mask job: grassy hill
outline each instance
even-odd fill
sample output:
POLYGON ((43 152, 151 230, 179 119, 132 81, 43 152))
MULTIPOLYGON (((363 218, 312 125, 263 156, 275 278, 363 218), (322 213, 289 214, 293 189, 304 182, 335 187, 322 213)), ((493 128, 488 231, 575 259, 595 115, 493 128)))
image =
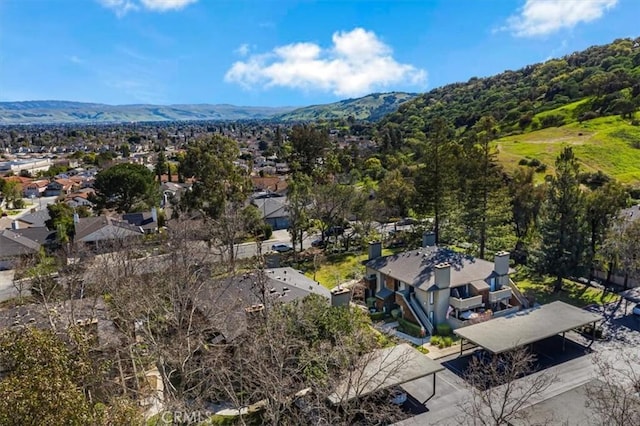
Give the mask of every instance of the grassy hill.
POLYGON ((640 127, 631 125, 629 121, 618 116, 607 116, 580 123, 576 122, 561 126, 532 131, 518 135, 503 137, 496 142, 499 152, 499 159, 507 171, 513 171, 523 159, 531 160, 536 159, 547 165, 546 171, 537 174, 541 180, 545 175, 553 172, 555 159, 564 146, 571 145, 585 172, 595 172, 599 170, 623 182, 636 185, 640 185, 640 127))
POLYGON ((640 184, 640 133, 638 108, 640 108, 640 38, 616 40, 609 44, 597 46, 559 58, 527 66, 515 71, 510 70, 485 78, 472 78, 466 82, 451 84, 434 89, 402 104, 398 109, 381 120, 378 126, 379 134, 387 135, 392 147, 411 153, 415 143, 423 140, 433 119, 442 118, 454 129, 456 137, 462 140, 483 116, 492 116, 496 120, 501 137, 497 142, 500 152, 499 158, 508 170, 512 170, 521 162, 534 160, 534 167, 538 167, 538 161, 547 165, 546 171, 540 170, 539 178, 553 171, 554 160, 564 145, 573 145, 576 156, 582 161, 585 172, 602 172, 627 183, 640 184))
POLYGON ((286 122, 345 119, 352 117, 357 120, 361 120, 376 121, 391 112, 396 111, 401 104, 416 97, 418 95, 402 92, 392 92, 388 93, 377 93, 368 95, 360 98, 344 100, 330 104, 320 105, 315 105, 297 109, 277 116, 272 119, 286 122))

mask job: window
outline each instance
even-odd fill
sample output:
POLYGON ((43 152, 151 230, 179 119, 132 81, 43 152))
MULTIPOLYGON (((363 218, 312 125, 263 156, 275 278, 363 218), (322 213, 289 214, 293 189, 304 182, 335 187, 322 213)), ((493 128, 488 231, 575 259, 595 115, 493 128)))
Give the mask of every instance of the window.
POLYGON ((496 278, 494 277, 493 276, 490 280, 490 291, 492 292, 496 290, 496 278))
POLYGON ((431 311, 429 313, 429 319, 432 324, 434 323, 434 313, 435 312, 431 311))
POLYGON ((434 292, 429 292, 429 304, 432 305, 434 304, 434 292))

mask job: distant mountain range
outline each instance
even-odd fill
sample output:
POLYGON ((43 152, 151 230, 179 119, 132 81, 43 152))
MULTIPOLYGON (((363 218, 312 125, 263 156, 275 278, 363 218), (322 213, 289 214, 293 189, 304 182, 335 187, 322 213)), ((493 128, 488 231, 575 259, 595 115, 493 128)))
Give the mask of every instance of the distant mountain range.
POLYGON ((396 110, 400 104, 417 96, 413 94, 395 92, 373 94, 357 99, 351 99, 325 105, 319 105, 300 108, 290 107, 263 107, 237 106, 225 104, 145 105, 112 105, 50 100, 44 101, 0 102, 0 125, 21 124, 42 124, 65 123, 77 124, 131 122, 202 120, 247 120, 306 121, 321 119, 338 119, 352 117, 359 120, 376 120, 388 113, 396 110))

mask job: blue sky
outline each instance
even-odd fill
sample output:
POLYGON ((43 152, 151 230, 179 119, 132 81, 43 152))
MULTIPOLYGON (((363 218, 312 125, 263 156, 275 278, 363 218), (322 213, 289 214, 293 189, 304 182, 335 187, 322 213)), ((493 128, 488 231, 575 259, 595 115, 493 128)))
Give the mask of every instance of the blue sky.
POLYGON ((411 1, 169 0, 0 0, 0 101, 54 99, 117 104, 148 103, 170 104, 189 103, 228 103, 238 105, 308 105, 364 95, 371 92, 396 90, 420 92, 475 76, 487 76, 625 37, 639 37, 640 0, 417 0, 411 1))

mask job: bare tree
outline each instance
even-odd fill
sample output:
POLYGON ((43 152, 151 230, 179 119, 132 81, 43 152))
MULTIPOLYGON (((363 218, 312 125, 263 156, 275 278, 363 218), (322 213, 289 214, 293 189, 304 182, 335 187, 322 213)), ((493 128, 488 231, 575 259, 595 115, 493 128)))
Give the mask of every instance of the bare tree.
POLYGON ((595 415, 591 424, 606 426, 610 425, 621 426, 640 425, 640 357, 635 349, 634 353, 627 349, 619 348, 614 351, 594 354, 593 359, 596 370, 597 380, 593 381, 586 389, 588 400, 586 405, 595 415))
POLYGON ((489 360, 478 357, 474 357, 471 361, 464 377, 470 385, 471 399, 461 407, 463 414, 459 422, 471 425, 490 425, 499 426, 506 425, 515 420, 525 424, 536 425, 549 424, 552 419, 530 419, 523 409, 544 392, 555 381, 555 377, 545 372, 534 372, 536 360, 534 355, 524 348, 520 348, 503 354, 492 356, 489 360))

